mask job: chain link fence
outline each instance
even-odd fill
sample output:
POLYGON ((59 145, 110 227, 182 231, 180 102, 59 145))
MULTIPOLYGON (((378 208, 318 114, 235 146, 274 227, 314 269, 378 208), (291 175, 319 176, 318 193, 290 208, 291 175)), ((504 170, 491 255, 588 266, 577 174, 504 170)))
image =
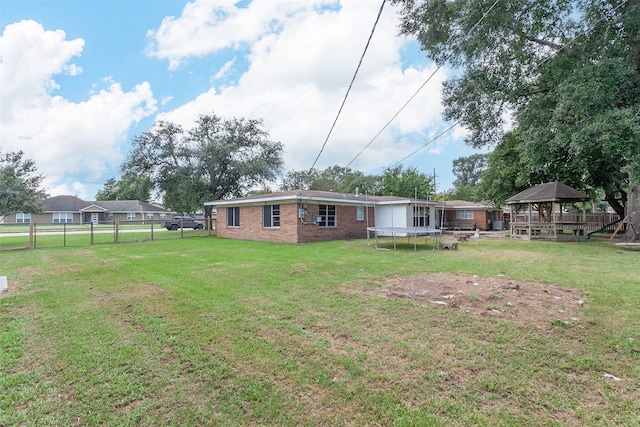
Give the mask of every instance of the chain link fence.
POLYGON ((90 245, 175 239, 211 236, 215 234, 215 223, 210 220, 206 221, 209 226, 202 230, 183 228, 176 230, 168 230, 162 226, 162 221, 155 222, 143 221, 119 221, 94 224, 77 224, 65 223, 61 224, 43 223, 19 224, 0 224, 0 250, 34 249, 40 248, 84 246, 90 245))

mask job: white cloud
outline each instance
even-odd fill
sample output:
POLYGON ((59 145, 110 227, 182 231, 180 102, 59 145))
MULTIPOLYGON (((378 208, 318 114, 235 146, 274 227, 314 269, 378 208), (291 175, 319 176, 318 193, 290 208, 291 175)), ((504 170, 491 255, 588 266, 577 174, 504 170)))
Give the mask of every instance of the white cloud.
POLYGON ((214 80, 218 80, 223 78, 232 68, 236 61, 236 57, 223 65, 214 77, 214 80))
POLYGON ((96 194, 91 194, 85 185, 79 182, 74 182, 70 184, 57 184, 53 181, 49 179, 45 179, 44 186, 48 195, 52 196, 57 195, 72 195, 84 200, 94 200, 96 194))
MULTIPOLYGON (((0 96, 2 103, 0 122, 2 129, 2 151, 24 150, 28 158, 34 159, 40 172, 55 179, 70 174, 81 173, 89 179, 98 179, 107 168, 119 165, 122 159, 120 146, 125 140, 127 131, 131 125, 156 111, 156 103, 148 83, 141 83, 129 91, 124 91, 120 84, 107 79, 101 83, 102 88, 95 90, 87 100, 76 103, 52 94, 59 87, 55 80, 56 75, 66 72, 74 77, 81 69, 69 61, 73 58, 81 55, 84 43, 82 39, 66 40, 65 32, 45 30, 42 25, 33 21, 22 21, 6 26, 0 41, 0 96)), ((52 189, 62 183, 51 182, 52 189)))
POLYGON ((177 68, 186 57, 207 55, 219 50, 252 43, 264 36, 278 30, 293 15, 304 12, 312 13, 316 7, 336 3, 335 1, 264 0, 254 0, 245 8, 235 6, 238 0, 197 0, 186 4, 180 17, 166 17, 158 29, 149 31, 147 35, 153 43, 149 46, 149 55, 169 60, 171 69, 177 68))
MULTIPOLYGON (((247 9, 235 8, 234 1, 220 3, 220 13, 216 14, 213 1, 197 1, 186 7, 182 17, 166 19, 155 33, 155 55, 169 59, 172 67, 192 56, 213 55, 218 50, 242 43, 250 44, 248 70, 232 85, 211 89, 184 105, 158 117, 190 128, 198 115, 213 113, 225 116, 262 118, 273 139, 285 144, 285 163, 288 168, 297 170, 309 168, 318 154, 334 120, 359 61, 379 8, 371 2, 352 0, 340 2, 341 8, 318 9, 336 2, 317 1, 313 2, 254 0, 247 9), (195 14, 196 8, 209 18, 195 14), (169 33, 175 34, 168 44, 169 33), (196 34, 198 42, 193 46, 196 34)), ((362 150, 417 91, 435 68, 425 65, 418 67, 403 67, 400 54, 408 42, 397 35, 398 16, 395 9, 387 5, 380 20, 355 82, 339 119, 316 166, 322 168, 333 165, 345 166, 362 150)), ((384 167, 400 159, 426 141, 429 129, 440 128, 441 105, 440 86, 445 76, 444 70, 440 70, 388 127, 350 167, 361 170, 384 167)))

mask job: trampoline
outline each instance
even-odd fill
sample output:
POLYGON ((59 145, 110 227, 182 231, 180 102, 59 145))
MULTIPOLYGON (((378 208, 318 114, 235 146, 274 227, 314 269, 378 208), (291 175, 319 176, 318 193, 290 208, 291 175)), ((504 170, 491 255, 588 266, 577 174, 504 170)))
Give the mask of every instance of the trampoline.
POLYGON ((392 237, 393 241, 393 249, 396 250, 396 238, 401 237, 414 238, 414 250, 417 250, 417 241, 418 237, 424 237, 426 244, 426 239, 430 237, 433 239, 432 250, 435 250, 439 243, 439 238, 442 232, 440 229, 425 227, 367 227, 367 236, 370 240, 370 233, 374 232, 375 248, 384 250, 387 249, 378 247, 378 237, 392 237))

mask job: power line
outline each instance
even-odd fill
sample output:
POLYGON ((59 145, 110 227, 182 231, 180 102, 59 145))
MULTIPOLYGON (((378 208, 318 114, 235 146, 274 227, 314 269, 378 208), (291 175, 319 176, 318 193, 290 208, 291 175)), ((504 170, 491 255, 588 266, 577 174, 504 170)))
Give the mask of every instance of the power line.
POLYGON ((439 134, 417 149, 400 160, 390 165, 389 168, 401 163, 405 160, 412 156, 416 153, 424 148, 445 134, 459 124, 459 121, 454 122, 450 127, 443 131, 439 134))
POLYGON ((315 165, 323 151, 340 115, 357 75, 372 38, 381 15, 383 10, 384 5, 386 0, 383 0, 369 37, 354 74, 341 105, 332 125, 326 138, 322 146, 320 151, 312 164, 311 169, 315 168, 315 165))
MULTIPOLYGON (((366 150, 397 117, 418 94, 427 84, 446 62, 453 53, 451 51, 428 77, 425 81, 403 105, 385 125, 346 166, 347 168, 366 150)), ((475 31, 478 26, 493 9, 495 7, 499 0, 495 0, 494 2, 467 33, 464 38, 466 38, 475 31)), ((412 154, 420 150, 443 134, 440 134, 412 154)), ((455 123, 454 126, 450 127, 446 132, 455 126, 455 123)), ((394 165, 398 163, 397 161, 394 165)))
MULTIPOLYGON (((553 53, 539 62, 532 68, 531 73, 535 72, 537 69, 559 53, 572 45, 581 37, 585 36, 595 28, 599 24, 607 18, 605 14, 597 21, 587 28, 586 31, 577 35, 558 50, 553 51, 553 53)), ((351 164, 382 132, 395 118, 428 82, 439 69, 443 65, 440 65, 428 78, 426 82, 422 85, 382 129, 347 166, 351 164)), ((451 130, 461 122, 458 120, 445 130, 400 160, 391 164, 389 167, 391 167, 401 163, 421 150, 451 130)), ((493 8, 499 0, 496 0, 489 9, 485 12, 481 18, 468 33, 466 37, 471 34, 493 8)), ((615 12, 629 1, 627 0, 622 0, 619 4, 610 11, 615 12)), ((444 63, 451 54, 449 54, 442 63, 444 63)))

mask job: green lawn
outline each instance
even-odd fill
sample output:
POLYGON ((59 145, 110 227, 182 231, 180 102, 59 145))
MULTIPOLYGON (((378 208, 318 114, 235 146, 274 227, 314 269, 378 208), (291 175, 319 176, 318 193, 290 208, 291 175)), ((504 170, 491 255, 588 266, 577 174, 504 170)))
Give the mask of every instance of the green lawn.
POLYGON ((0 298, 0 425, 145 425, 149 426, 224 425, 394 425, 403 426, 430 425, 623 426, 640 425, 640 252, 623 251, 598 238, 582 244, 527 242, 484 238, 479 244, 461 243, 458 250, 413 250, 413 244, 400 243, 397 251, 378 251, 364 241, 338 241, 299 245, 260 243, 207 237, 187 239, 18 251, 0 253, 0 275, 7 275, 11 293, 0 298), (512 280, 538 281, 578 290, 585 302, 579 321, 569 323, 551 320, 545 325, 502 320, 402 298, 386 297, 377 292, 398 278, 448 272, 484 278, 503 276, 512 280))

